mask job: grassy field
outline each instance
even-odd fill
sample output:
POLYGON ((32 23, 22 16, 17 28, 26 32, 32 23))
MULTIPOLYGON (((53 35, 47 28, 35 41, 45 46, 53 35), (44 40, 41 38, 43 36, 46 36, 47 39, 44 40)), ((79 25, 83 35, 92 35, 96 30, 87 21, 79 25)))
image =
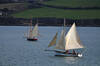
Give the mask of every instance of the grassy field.
POLYGON ((100 10, 64 10, 52 8, 48 8, 44 7, 45 8, 39 8, 27 10, 19 13, 13 14, 12 16, 19 18, 25 18, 38 17, 51 17, 62 18, 66 17, 64 18, 77 19, 100 19, 100 10))
MULTIPOLYGON (((39 17, 51 17, 62 18, 77 19, 100 19, 100 10, 92 10, 94 9, 90 10, 67 10, 52 8, 45 7, 41 8, 31 9, 25 11, 14 14, 12 16, 20 18, 24 18, 39 17)), ((57 6, 61 6, 74 7, 100 7, 100 0, 50 0, 52 1, 48 1, 42 2, 45 4, 57 6)))
POLYGON ((52 1, 47 1, 43 3, 45 4, 57 6, 61 6, 74 7, 100 7, 100 0, 50 0, 52 1))

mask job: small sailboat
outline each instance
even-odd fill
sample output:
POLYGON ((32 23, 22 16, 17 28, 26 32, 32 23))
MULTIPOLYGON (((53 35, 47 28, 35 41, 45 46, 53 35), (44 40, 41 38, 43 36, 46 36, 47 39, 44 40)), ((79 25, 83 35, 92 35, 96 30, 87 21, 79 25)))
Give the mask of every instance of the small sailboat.
POLYGON ((32 26, 32 21, 31 19, 30 27, 28 35, 27 40, 32 41, 37 41, 38 39, 37 40, 38 32, 38 25, 37 23, 33 29, 32 26))
MULTIPOLYGON (((56 45, 55 50, 54 50, 56 53, 55 57, 56 56, 69 57, 82 57, 82 53, 78 53, 77 51, 77 54, 75 50, 82 48, 84 48, 84 46, 82 45, 79 37, 76 30, 76 26, 75 23, 74 23, 66 35, 65 34, 65 30, 63 29, 61 33, 60 38, 57 44, 57 41, 56 43, 57 37, 54 37, 53 39, 48 46, 49 47, 54 46, 52 45, 56 45), (72 53, 71 51, 72 49, 72 53)), ((57 32, 56 35, 54 36, 57 36, 57 32)))

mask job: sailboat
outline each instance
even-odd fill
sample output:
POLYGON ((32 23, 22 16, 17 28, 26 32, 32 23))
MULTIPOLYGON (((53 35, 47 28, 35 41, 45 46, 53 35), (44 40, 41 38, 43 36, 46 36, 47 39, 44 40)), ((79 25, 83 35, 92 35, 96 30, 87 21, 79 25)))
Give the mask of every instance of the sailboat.
POLYGON ((53 39, 48 46, 49 47, 54 46, 52 45, 56 45, 55 49, 57 50, 53 50, 56 52, 55 56, 59 56, 68 57, 82 57, 82 53, 78 53, 77 51, 77 54, 75 50, 78 49, 84 48, 84 47, 81 42, 77 32, 76 30, 76 26, 74 22, 72 26, 66 35, 65 34, 65 30, 63 29, 61 33, 60 38, 57 44, 57 40, 56 42, 57 38, 57 37, 55 37, 56 36, 57 36, 57 32, 56 34, 54 37, 53 39), (72 53, 71 51, 72 49, 72 53))
POLYGON ((27 39, 29 41, 37 41, 38 39, 37 40, 38 32, 38 25, 37 23, 33 29, 32 26, 32 21, 31 19, 30 27, 27 39))

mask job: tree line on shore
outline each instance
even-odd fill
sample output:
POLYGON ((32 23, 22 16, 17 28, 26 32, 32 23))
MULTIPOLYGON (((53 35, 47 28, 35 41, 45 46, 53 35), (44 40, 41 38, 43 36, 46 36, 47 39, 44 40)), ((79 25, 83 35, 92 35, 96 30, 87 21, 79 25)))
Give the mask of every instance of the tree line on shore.
MULTIPOLYGON (((3 26, 28 26, 30 24, 30 20, 32 20, 33 25, 34 25, 38 22, 40 26, 62 26, 64 22, 64 20, 63 18, 59 18, 51 17, 53 18, 49 17, 37 18, 28 19, 22 18, 6 17, 0 17, 0 25, 3 26)), ((66 20, 66 24, 67 26, 71 26, 73 23, 74 22, 75 22, 77 26, 89 26, 100 27, 100 19, 65 19, 66 20)))

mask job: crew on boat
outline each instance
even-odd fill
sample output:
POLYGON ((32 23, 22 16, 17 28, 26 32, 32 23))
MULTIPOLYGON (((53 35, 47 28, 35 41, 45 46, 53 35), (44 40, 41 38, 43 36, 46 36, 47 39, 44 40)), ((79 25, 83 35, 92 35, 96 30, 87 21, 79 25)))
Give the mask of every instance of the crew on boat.
POLYGON ((75 52, 75 51, 74 49, 72 53, 71 53, 67 50, 63 53, 66 54, 71 54, 75 55, 79 54, 75 52))

